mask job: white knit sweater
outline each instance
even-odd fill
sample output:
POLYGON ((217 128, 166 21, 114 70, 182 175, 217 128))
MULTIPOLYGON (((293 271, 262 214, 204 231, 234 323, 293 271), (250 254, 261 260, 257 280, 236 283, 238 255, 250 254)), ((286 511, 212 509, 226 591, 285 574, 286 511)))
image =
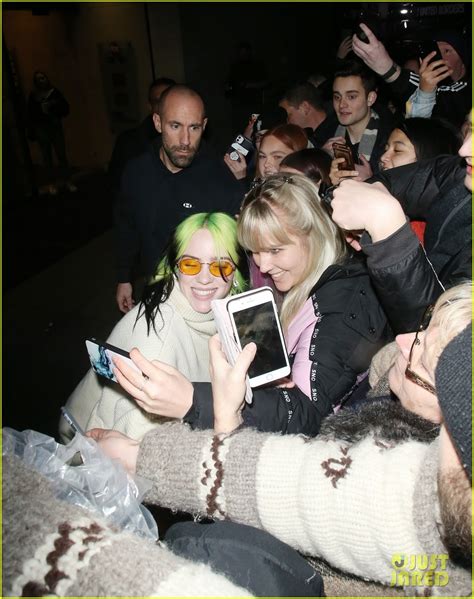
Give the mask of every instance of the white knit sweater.
MULTIPOLYGON (((196 382, 209 381, 209 361, 208 340, 216 331, 212 313, 202 314, 194 311, 176 284, 169 298, 161 307, 161 318, 159 313, 155 320, 156 332, 152 328, 148 336, 145 318, 141 317, 137 322, 138 306, 124 316, 115 327, 107 341, 112 344, 128 351, 137 346, 146 358, 159 360, 177 368, 183 375, 196 382)), ((156 426, 160 419, 141 410, 136 403, 120 386, 97 375, 91 369, 82 380, 68 399, 67 406, 82 427, 87 430, 94 427, 114 429, 136 439, 141 439, 144 434, 156 426)), ((65 426, 61 430, 64 441, 68 437, 65 426)))
MULTIPOLYGON (((162 426, 145 436, 141 444, 136 472, 156 482, 145 500, 160 505, 221 519, 228 519, 264 529, 304 554, 323 558, 333 567, 363 578, 389 585, 393 574, 392 558, 401 554, 415 556, 430 553, 447 553, 439 536, 439 509, 436 489, 438 454, 438 442, 424 443, 413 440, 397 443, 383 441, 372 434, 353 444, 335 440, 266 434, 244 429, 229 436, 213 436, 211 431, 191 431, 184 425, 175 423, 162 426)), ((450 584, 445 588, 429 589, 434 594, 450 594, 451 588, 470 588, 470 573, 449 565, 450 584)))

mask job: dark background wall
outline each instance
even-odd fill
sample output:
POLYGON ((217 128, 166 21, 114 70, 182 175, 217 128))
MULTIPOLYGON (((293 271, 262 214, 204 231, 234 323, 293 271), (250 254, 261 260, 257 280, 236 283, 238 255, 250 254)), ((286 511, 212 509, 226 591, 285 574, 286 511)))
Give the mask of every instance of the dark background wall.
MULTIPOLYGON (((372 14, 385 43, 401 55, 407 51, 410 41, 435 29, 453 25, 461 30, 471 27, 471 3, 435 2, 428 3, 286 2, 133 3, 129 2, 27 3, 2 3, 2 31, 6 51, 4 59, 9 61, 13 70, 14 87, 4 80, 4 126, 21 170, 25 165, 25 156, 19 140, 25 126, 12 107, 23 108, 32 83, 33 72, 38 68, 46 71, 55 85, 64 92, 71 105, 71 114, 64 121, 70 163, 77 167, 106 167, 117 131, 112 125, 98 48, 114 42, 128 43, 134 52, 134 95, 137 99, 136 122, 147 114, 146 89, 153 76, 169 76, 198 88, 206 98, 210 120, 210 141, 222 152, 236 132, 231 123, 231 101, 224 93, 225 83, 239 42, 248 41, 253 47, 255 58, 263 63, 271 84, 266 91, 266 99, 276 96, 285 84, 319 71, 330 72, 336 48, 344 35, 353 30, 361 14, 372 14)), ((39 161, 38 145, 26 142, 34 163, 39 161)))
MULTIPOLYGON (((236 58, 238 44, 243 41, 251 44, 255 59, 263 63, 271 84, 265 93, 267 101, 291 80, 296 80, 327 67, 328 57, 333 56, 338 33, 336 14, 330 3, 257 3, 248 4, 230 3, 195 4, 187 3, 180 5, 180 14, 183 36, 183 49, 186 80, 192 85, 202 89, 206 96, 213 136, 220 147, 237 132, 231 129, 231 100, 224 97, 224 88, 231 64, 236 58)), ((257 106, 252 112, 258 112, 257 106)))

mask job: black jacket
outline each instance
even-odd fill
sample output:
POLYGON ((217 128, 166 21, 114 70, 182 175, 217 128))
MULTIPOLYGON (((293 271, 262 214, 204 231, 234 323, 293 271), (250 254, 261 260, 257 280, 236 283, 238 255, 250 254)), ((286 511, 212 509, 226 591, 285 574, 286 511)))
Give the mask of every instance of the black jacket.
MULTIPOLYGON (((389 338, 387 322, 373 289, 363 260, 355 255, 343 265, 333 265, 326 270, 311 293, 314 309, 322 315, 315 327, 313 335, 314 341, 308 349, 309 357, 313 364, 311 371, 311 388, 312 400, 297 387, 286 389, 271 387, 254 389, 253 403, 244 407, 243 414, 244 424, 264 431, 290 433, 303 433, 313 436, 318 433, 321 421, 332 412, 333 407, 342 401, 354 388, 358 374, 364 372, 369 366, 372 357, 389 338)), ((213 428, 212 392, 210 383, 194 383, 193 405, 184 420, 196 428, 213 428)))
MULTIPOLYGON (((441 85, 437 88, 436 99, 436 103, 432 113, 432 117, 443 118, 449 121, 455 126, 460 129, 468 114, 471 108, 472 102, 472 83, 471 78, 468 74, 469 68, 465 77, 458 81, 447 85, 441 85)), ((391 91, 404 105, 409 98, 419 88, 419 75, 407 69, 402 68, 399 76, 394 82, 387 84, 391 91)))
POLYGON ((139 258, 141 273, 148 276, 154 272, 158 260, 173 229, 184 219, 194 213, 202 212, 221 211, 233 216, 238 212, 245 192, 244 184, 236 180, 222 159, 214 158, 206 148, 202 147, 189 167, 173 174, 164 165, 159 156, 161 137, 151 143, 147 152, 128 162, 123 173, 116 209, 116 226, 118 258, 118 282, 128 282, 132 281, 132 270, 139 258))
POLYGON ((435 301, 445 289, 472 277, 471 220, 472 193, 463 185, 466 171, 462 158, 449 156, 442 157, 384 171, 370 181, 381 181, 400 202, 406 214, 412 219, 426 220, 425 250, 407 224, 388 238, 373 244, 368 235, 364 234, 361 241, 362 247, 367 256, 367 264, 375 288, 395 334, 416 330, 426 306, 435 301))

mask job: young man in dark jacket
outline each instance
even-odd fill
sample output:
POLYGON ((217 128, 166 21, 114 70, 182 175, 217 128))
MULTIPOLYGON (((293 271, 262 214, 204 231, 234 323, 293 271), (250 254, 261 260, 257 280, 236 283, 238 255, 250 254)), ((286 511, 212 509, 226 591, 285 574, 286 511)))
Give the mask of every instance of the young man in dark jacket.
POLYGON ((116 227, 118 247, 118 284, 116 298, 120 310, 127 313, 133 306, 132 272, 138 261, 141 274, 151 276, 168 237, 176 225, 193 213, 219 211, 233 215, 238 212, 245 190, 243 184, 235 179, 222 160, 213 157, 205 148, 201 148, 201 138, 207 123, 204 104, 201 98, 194 90, 182 85, 175 85, 164 92, 161 98, 158 112, 153 115, 154 124, 161 137, 151 143, 148 151, 128 163, 122 177, 116 213, 116 227))

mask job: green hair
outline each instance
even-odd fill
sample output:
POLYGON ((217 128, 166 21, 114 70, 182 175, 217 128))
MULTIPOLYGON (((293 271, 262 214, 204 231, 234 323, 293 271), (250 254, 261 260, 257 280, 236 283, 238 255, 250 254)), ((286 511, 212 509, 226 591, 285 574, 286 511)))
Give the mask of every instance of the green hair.
POLYGON ((145 289, 137 319, 144 313, 146 318, 149 332, 151 323, 154 328, 154 322, 156 315, 160 310, 160 304, 168 300, 175 283, 176 263, 184 253, 194 234, 201 229, 207 229, 211 234, 215 247, 217 258, 230 257, 236 266, 233 283, 229 295, 235 294, 244 291, 247 285, 246 280, 241 270, 242 266, 245 262, 245 258, 237 239, 237 225, 236 220, 224 213, 218 212, 200 213, 191 215, 177 226, 168 243, 163 256, 158 265, 154 275, 145 289))

